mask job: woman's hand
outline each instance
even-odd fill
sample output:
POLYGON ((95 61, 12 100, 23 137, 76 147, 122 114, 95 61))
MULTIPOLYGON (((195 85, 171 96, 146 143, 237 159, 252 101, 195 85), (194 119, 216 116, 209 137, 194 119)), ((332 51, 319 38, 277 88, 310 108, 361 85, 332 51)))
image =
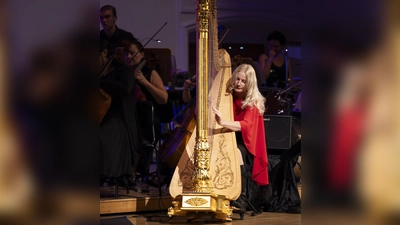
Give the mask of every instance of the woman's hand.
POLYGON ((192 80, 189 79, 185 80, 184 85, 184 91, 189 91, 190 90, 190 86, 192 82, 190 81, 192 80))
POLYGON ((144 85, 147 80, 144 76, 140 70, 139 70, 137 71, 136 71, 134 75, 136 80, 141 84, 144 85))
POLYGON ((270 49, 268 58, 271 59, 275 57, 277 53, 273 50, 271 50, 270 49))
POLYGON ((214 107, 212 107, 212 110, 215 114, 215 118, 218 124, 221 125, 222 121, 222 116, 221 112, 214 107))
POLYGON ((261 54, 259 57, 259 63, 264 63, 268 60, 268 56, 265 54, 261 54))

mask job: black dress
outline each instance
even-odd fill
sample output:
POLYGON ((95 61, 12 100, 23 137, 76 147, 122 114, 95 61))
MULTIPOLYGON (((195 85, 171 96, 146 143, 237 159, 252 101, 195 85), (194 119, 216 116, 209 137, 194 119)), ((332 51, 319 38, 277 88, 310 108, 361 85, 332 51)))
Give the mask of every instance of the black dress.
POLYGON ((100 126, 100 146, 101 164, 100 175, 106 177, 111 177, 132 176, 136 156, 140 154, 142 141, 140 136, 136 108, 135 89, 136 83, 133 75, 134 73, 132 69, 126 66, 118 65, 115 69, 100 79, 100 87, 111 95, 112 101, 111 105, 100 126))
POLYGON ((286 62, 283 63, 281 67, 276 66, 272 61, 271 65, 270 74, 267 80, 266 79, 266 84, 268 87, 272 87, 285 88, 286 86, 286 62))
MULTIPOLYGON (((157 102, 151 94, 142 84, 138 84, 142 91, 146 97, 146 101, 150 101, 153 103, 154 109, 154 126, 155 130, 156 138, 159 138, 161 134, 162 128, 162 123, 170 123, 174 115, 172 102, 168 99, 167 103, 165 104, 161 104, 157 103, 157 102)), ((151 82, 151 75, 153 71, 153 69, 147 66, 144 66, 141 70, 142 73, 145 78, 150 82, 151 82)))

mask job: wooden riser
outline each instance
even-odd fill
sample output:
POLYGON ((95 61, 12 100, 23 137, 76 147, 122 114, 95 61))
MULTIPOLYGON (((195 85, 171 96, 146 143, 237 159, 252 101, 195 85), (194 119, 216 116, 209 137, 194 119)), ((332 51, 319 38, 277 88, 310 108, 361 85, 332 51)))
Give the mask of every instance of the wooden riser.
MULTIPOLYGON (((100 215, 126 213, 142 212, 151 211, 166 210, 172 206, 173 197, 165 194, 165 191, 161 197, 158 196, 158 189, 150 188, 150 193, 139 193, 132 190, 127 195, 125 190, 119 190, 120 197, 117 199, 113 197, 103 198, 100 199, 100 215)), ((299 183, 298 187, 299 193, 301 198, 301 186, 299 183)))
POLYGON ((167 208, 172 206, 172 197, 168 196, 164 196, 160 197, 150 197, 132 198, 114 199, 110 199, 100 200, 100 215, 109 214, 123 213, 142 212, 147 211, 166 210, 167 208))
POLYGON ((126 188, 120 187, 118 193, 119 197, 115 199, 115 186, 104 186, 100 188, 100 214, 107 214, 126 213, 139 212, 161 210, 165 210, 172 206, 172 198, 166 189, 166 185, 162 186, 161 198, 158 188, 150 186, 143 184, 141 187, 144 189, 148 190, 148 192, 138 192, 131 189, 128 194, 126 188))

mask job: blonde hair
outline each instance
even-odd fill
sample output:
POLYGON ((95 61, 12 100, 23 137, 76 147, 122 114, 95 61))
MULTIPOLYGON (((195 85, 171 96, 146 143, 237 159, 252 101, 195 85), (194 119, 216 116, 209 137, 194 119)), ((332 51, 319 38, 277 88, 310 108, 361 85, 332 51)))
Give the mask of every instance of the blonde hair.
POLYGON ((239 72, 243 72, 246 76, 246 84, 245 88, 246 94, 245 98, 242 103, 242 109, 248 107, 252 108, 256 107, 260 114, 261 115, 263 115, 265 110, 265 103, 266 99, 262 95, 259 90, 257 84, 256 72, 255 71, 253 67, 249 64, 242 64, 237 67, 233 73, 229 89, 232 93, 234 89, 234 84, 237 78, 237 76, 239 72))

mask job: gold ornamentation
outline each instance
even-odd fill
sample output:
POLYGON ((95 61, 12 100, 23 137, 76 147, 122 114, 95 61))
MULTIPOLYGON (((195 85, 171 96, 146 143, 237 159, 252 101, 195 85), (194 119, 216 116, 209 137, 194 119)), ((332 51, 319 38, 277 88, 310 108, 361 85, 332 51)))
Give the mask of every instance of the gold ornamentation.
POLYGON ((185 203, 186 203, 192 206, 200 206, 205 204, 209 202, 208 201, 202 198, 194 197, 196 198, 191 198, 185 201, 185 203))
POLYGON ((197 3, 198 6, 197 11, 198 33, 199 32, 208 32, 209 14, 210 14, 209 9, 209 4, 207 0, 198 0, 197 3))
POLYGON ((219 157, 217 157, 215 162, 213 163, 216 165, 214 173, 215 173, 215 178, 214 176, 213 182, 214 188, 221 190, 232 186, 234 182, 234 177, 233 173, 231 160, 229 157, 229 153, 227 149, 226 150, 225 140, 225 136, 221 135, 219 142, 219 157))

